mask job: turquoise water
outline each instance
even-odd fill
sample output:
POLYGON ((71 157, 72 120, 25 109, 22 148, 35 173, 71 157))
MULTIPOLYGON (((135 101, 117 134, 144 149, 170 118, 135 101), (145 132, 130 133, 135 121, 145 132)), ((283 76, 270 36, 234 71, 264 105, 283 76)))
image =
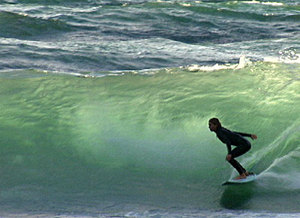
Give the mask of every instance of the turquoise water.
POLYGON ((240 70, 222 70, 211 72, 200 71, 194 72, 181 68, 156 71, 149 71, 155 75, 141 75, 129 72, 122 76, 110 76, 99 78, 85 78, 62 75, 56 75, 35 71, 22 71, 11 77, 12 72, 2 74, 1 83, 1 168, 1 210, 21 210, 38 212, 87 213, 115 213, 129 210, 123 205, 132 205, 134 211, 144 207, 152 207, 177 213, 185 209, 207 210, 233 209, 291 213, 299 212, 299 86, 298 65, 255 63, 240 70), (240 159, 248 169, 252 168, 259 176, 255 183, 239 187, 222 187, 222 182, 228 178, 233 171, 225 161, 226 149, 207 128, 207 120, 213 116, 219 117, 227 128, 258 134, 259 139, 252 142, 253 148, 249 153, 240 159))
POLYGON ((53 1, 0 1, 0 173, 0 215, 6 217, 109 217, 113 216, 138 217, 243 217, 299 217, 300 187, 299 178, 300 142, 299 25, 299 1, 260 2, 256 1, 157 1, 53 1), (247 168, 258 174, 257 181, 241 186, 220 186, 224 181, 236 174, 225 160, 226 148, 208 128, 208 120, 212 117, 219 117, 224 126, 233 130, 257 134, 259 139, 252 142, 252 150, 238 159, 247 168))

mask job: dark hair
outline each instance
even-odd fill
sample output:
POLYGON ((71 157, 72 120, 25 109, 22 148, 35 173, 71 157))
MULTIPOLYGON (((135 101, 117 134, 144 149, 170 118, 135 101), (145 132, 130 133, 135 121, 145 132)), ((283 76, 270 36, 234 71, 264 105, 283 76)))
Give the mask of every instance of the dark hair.
POLYGON ((218 118, 212 118, 208 121, 214 124, 215 126, 216 124, 218 128, 222 127, 222 126, 218 118))

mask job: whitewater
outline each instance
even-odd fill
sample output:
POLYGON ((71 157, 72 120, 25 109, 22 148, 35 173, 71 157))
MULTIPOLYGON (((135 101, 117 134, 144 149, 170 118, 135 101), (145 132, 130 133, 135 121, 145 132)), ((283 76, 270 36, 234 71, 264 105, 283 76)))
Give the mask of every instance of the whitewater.
POLYGON ((300 4, 298 0, 278 1, 158 1, 134 0, 124 1, 70 0, 66 1, 2 0, 0 4, 0 202, 0 217, 300 217, 300 191, 300 79, 299 36, 300 4), (237 174, 225 160, 227 149, 208 128, 208 119, 218 117, 226 128, 236 131, 251 133, 259 136, 256 141, 251 140, 252 150, 237 159, 246 167, 258 175, 255 182, 243 185, 224 186, 220 184, 237 174))

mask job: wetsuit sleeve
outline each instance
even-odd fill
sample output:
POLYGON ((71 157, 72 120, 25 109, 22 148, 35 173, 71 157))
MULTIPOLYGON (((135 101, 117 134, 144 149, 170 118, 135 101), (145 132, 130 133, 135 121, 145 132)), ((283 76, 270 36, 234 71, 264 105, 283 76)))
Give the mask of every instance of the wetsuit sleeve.
POLYGON ((242 136, 249 137, 251 137, 251 134, 239 132, 233 132, 242 136))

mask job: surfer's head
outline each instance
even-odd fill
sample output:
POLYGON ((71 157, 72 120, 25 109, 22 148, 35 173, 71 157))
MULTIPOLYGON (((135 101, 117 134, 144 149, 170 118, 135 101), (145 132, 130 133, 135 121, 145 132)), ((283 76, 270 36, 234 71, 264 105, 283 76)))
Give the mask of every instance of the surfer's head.
POLYGON ((216 132, 214 131, 218 131, 216 130, 221 127, 221 124, 218 118, 211 118, 209 121, 209 128, 210 130, 216 132))

